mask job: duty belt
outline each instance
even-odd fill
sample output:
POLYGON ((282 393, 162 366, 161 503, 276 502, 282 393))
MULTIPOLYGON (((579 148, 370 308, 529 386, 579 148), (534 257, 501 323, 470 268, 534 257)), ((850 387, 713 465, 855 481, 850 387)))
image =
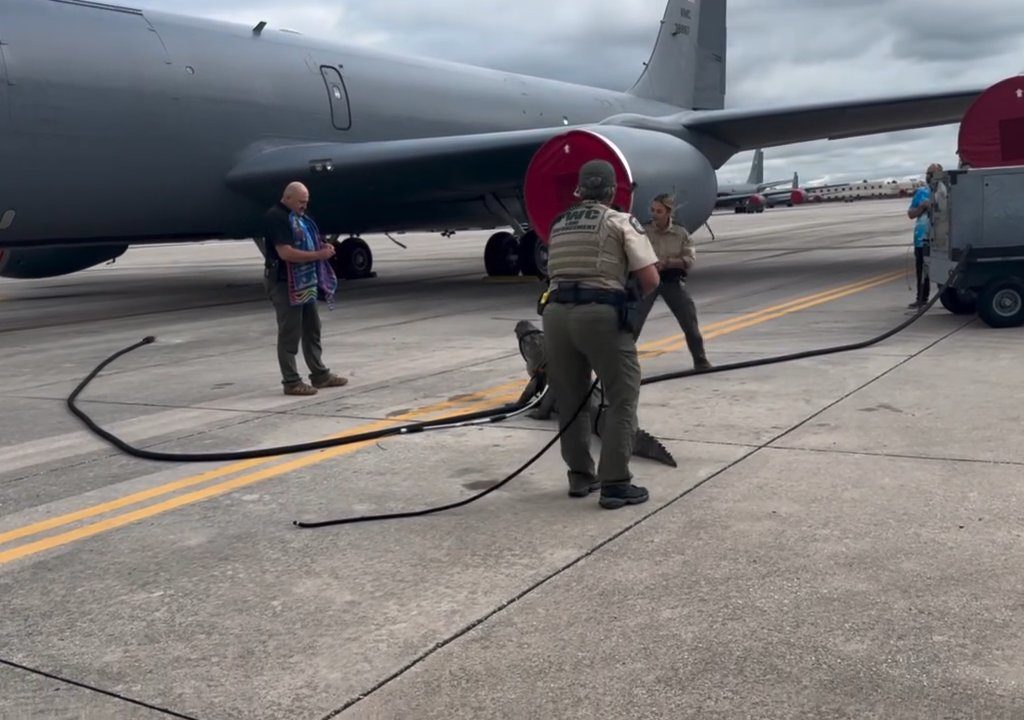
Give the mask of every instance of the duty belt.
POLYGON ((550 292, 548 301, 563 304, 582 304, 593 303, 620 306, 626 302, 626 292, 574 286, 556 288, 550 292))

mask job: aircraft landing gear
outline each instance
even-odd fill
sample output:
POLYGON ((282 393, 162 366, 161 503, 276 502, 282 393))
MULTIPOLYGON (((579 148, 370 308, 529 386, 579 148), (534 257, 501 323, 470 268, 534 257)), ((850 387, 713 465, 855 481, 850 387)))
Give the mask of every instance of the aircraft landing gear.
POLYGON ((503 231, 493 234, 486 243, 484 254, 485 267, 489 276, 500 276, 533 275, 539 278, 546 278, 548 261, 548 249, 534 230, 529 230, 517 239, 512 233, 503 231))
POLYGON ((489 276, 514 276, 518 274, 520 269, 520 242, 511 232, 496 232, 488 240, 485 247, 484 256, 485 268, 489 276))
POLYGON ((528 230, 519 240, 519 257, 520 269, 523 275, 533 275, 541 279, 547 277, 548 261, 548 247, 534 230, 528 230))
POLYGON ((330 261, 337 277, 345 279, 356 279, 376 277, 376 273, 371 271, 373 259, 371 250, 366 242, 361 238, 353 236, 339 243, 336 236, 330 236, 329 241, 335 248, 335 256, 330 261))

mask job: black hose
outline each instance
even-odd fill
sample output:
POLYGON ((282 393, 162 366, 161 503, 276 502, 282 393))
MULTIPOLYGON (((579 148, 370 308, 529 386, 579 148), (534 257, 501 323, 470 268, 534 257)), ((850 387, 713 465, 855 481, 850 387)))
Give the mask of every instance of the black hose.
POLYGON ((548 389, 545 385, 531 397, 520 397, 517 402, 481 411, 340 437, 282 446, 240 451, 227 451, 203 453, 180 453, 151 451, 136 447, 101 427, 86 413, 76 405, 76 399, 89 383, 106 367, 116 359, 136 349, 155 342, 155 336, 147 336, 142 340, 111 355, 97 366, 79 384, 67 399, 67 407, 94 433, 128 455, 150 460, 177 462, 231 461, 274 456, 317 450, 396 436, 449 428, 485 421, 489 423, 500 422, 529 409, 539 402, 548 389))
MULTIPOLYGON (((904 330, 925 314, 939 298, 942 291, 951 284, 965 263, 970 250, 969 245, 962 259, 950 273, 945 284, 941 285, 933 297, 912 316, 895 327, 868 340, 831 347, 715 366, 704 370, 694 369, 651 376, 642 380, 641 386, 696 375, 762 366, 811 357, 859 349, 876 344, 904 330)), ((391 519, 418 517, 466 505, 479 499, 501 487, 521 473, 540 458, 561 436, 586 406, 599 381, 595 380, 583 403, 555 437, 527 462, 501 481, 474 496, 451 504, 414 511, 358 516, 318 522, 292 521, 295 526, 303 528, 312 528, 391 519)), ((603 397, 597 413, 603 410, 603 397)))
POLYGON ((516 477, 533 464, 554 445, 577 418, 586 406, 599 381, 595 379, 583 401, 572 417, 547 444, 530 459, 516 470, 496 484, 471 497, 446 505, 433 507, 415 511, 409 511, 374 515, 358 516, 333 520, 314 522, 293 521, 293 525, 303 528, 314 528, 345 524, 350 524, 380 520, 408 518, 423 516, 463 506, 471 503, 498 489, 516 477))
MULTIPOLYGON (((356 435, 264 449, 230 452, 200 453, 167 453, 150 451, 137 448, 98 426, 90 417, 76 406, 75 401, 84 388, 110 363, 131 351, 156 341, 154 336, 147 336, 142 341, 116 352, 98 365, 75 389, 67 399, 68 408, 93 432, 127 454, 146 459, 169 461, 228 461, 272 456, 320 449, 436 429, 449 428, 481 420, 496 423, 524 411, 538 402, 548 390, 547 385, 531 398, 521 398, 515 403, 496 408, 463 415, 363 433, 356 435)), ((968 259, 971 249, 968 245, 958 264, 951 270, 945 283, 939 286, 934 296, 912 316, 886 332, 864 341, 764 358, 720 365, 700 370, 694 369, 662 374, 644 378, 640 385, 645 385, 692 376, 756 367, 865 348, 883 341, 909 327, 934 305, 944 290, 953 282, 968 259)), ((378 520, 418 517, 467 505, 498 489, 526 470, 554 445, 587 405, 599 382, 595 380, 583 401, 572 417, 547 444, 528 461, 498 483, 475 495, 455 503, 414 511, 362 516, 315 522, 292 521, 296 527, 313 528, 378 520)))

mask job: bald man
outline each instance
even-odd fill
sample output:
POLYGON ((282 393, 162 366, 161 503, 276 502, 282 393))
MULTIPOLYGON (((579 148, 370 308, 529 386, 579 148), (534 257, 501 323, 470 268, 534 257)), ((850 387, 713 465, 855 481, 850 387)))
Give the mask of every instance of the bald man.
POLYGON ((338 282, 328 261, 335 253, 334 246, 324 242, 315 222, 306 212, 309 201, 309 191, 302 183, 292 182, 285 187, 280 201, 268 210, 264 218, 265 258, 265 289, 275 308, 278 328, 277 352, 284 393, 288 395, 314 395, 321 388, 345 386, 347 379, 334 374, 322 362, 321 325, 317 303, 322 298, 332 304, 338 282), (297 356, 300 345, 309 371, 310 384, 305 383, 298 371, 297 356))
POLYGON ((932 195, 936 181, 943 171, 941 164, 935 163, 928 166, 925 173, 926 185, 916 189, 907 213, 909 218, 915 221, 913 240, 915 261, 916 281, 916 299, 907 306, 913 310, 926 305, 930 294, 930 282, 924 264, 924 255, 931 238, 931 208, 933 200, 932 195))

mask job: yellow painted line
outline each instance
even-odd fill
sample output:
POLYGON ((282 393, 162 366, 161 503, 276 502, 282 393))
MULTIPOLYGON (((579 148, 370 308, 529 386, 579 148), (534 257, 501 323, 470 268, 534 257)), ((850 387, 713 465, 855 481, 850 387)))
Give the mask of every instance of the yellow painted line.
MULTIPOLYGON (((99 534, 171 510, 223 494, 284 473, 293 471, 337 457, 349 454, 379 441, 369 440, 322 451, 220 483, 213 485, 120 515, 0 552, 0 565, 31 555, 99 534)), ((510 393, 505 396, 468 406, 464 412, 472 412, 490 407, 494 400, 514 400, 519 394, 510 393)), ((394 421, 383 421, 367 426, 367 430, 385 428, 394 421)))
MULTIPOLYGON (((79 540, 289 472, 351 453, 378 441, 372 440, 319 451, 262 469, 145 507, 0 552, 0 565, 79 540)), ((239 471, 269 463, 277 458, 247 460, 62 516, 0 534, 0 543, 21 538, 157 497, 239 471)), ((705 333, 707 338, 720 336, 863 291, 891 281, 904 275, 899 271, 815 294, 716 323, 718 329, 705 333)), ((522 382, 511 381, 498 386, 440 402, 381 421, 346 431, 333 437, 344 437, 387 427, 397 422, 439 413, 458 406, 461 414, 489 408, 498 402, 508 402, 517 398, 521 392, 522 382), (459 407, 467 402, 475 404, 459 407)), ((677 335, 649 343, 657 346, 683 337, 677 335)), ((647 354, 659 355, 669 350, 656 351, 647 354)))
MULTIPOLYGON (((258 466, 272 463, 283 456, 271 456, 266 458, 258 458, 236 462, 226 466, 151 488, 116 499, 9 531, 0 534, 0 544, 37 534, 68 524, 116 510, 258 466)), ((493 395, 517 387, 522 388, 522 383, 511 382, 491 389, 469 394, 460 399, 446 400, 389 418, 382 423, 360 426, 329 437, 339 438, 368 432, 406 420, 425 419, 432 415, 461 406, 467 402, 485 400, 495 402, 493 395)))
MULTIPOLYGON (((886 282, 903 276, 903 271, 895 271, 834 288, 791 300, 784 303, 741 315, 733 318, 728 318, 705 325, 702 329, 702 334, 713 332, 721 328, 735 324, 742 323, 762 315, 769 315, 822 298, 830 299, 837 294, 850 290, 858 291, 864 287, 880 281, 886 282)), ((676 334, 642 344, 638 347, 642 352, 655 349, 663 345, 673 344, 682 338, 682 334, 676 334)))
MULTIPOLYGON (((786 304, 782 310, 768 309, 758 313, 740 316, 706 326, 701 332, 706 340, 748 328, 796 312, 846 297, 893 281, 904 276, 902 271, 885 275, 851 286, 847 286, 828 293, 822 293, 786 304)), ((681 334, 677 334, 667 339, 671 342, 659 341, 657 349, 645 350, 639 354, 644 358, 655 357, 678 350, 685 346, 685 337, 681 334)))

